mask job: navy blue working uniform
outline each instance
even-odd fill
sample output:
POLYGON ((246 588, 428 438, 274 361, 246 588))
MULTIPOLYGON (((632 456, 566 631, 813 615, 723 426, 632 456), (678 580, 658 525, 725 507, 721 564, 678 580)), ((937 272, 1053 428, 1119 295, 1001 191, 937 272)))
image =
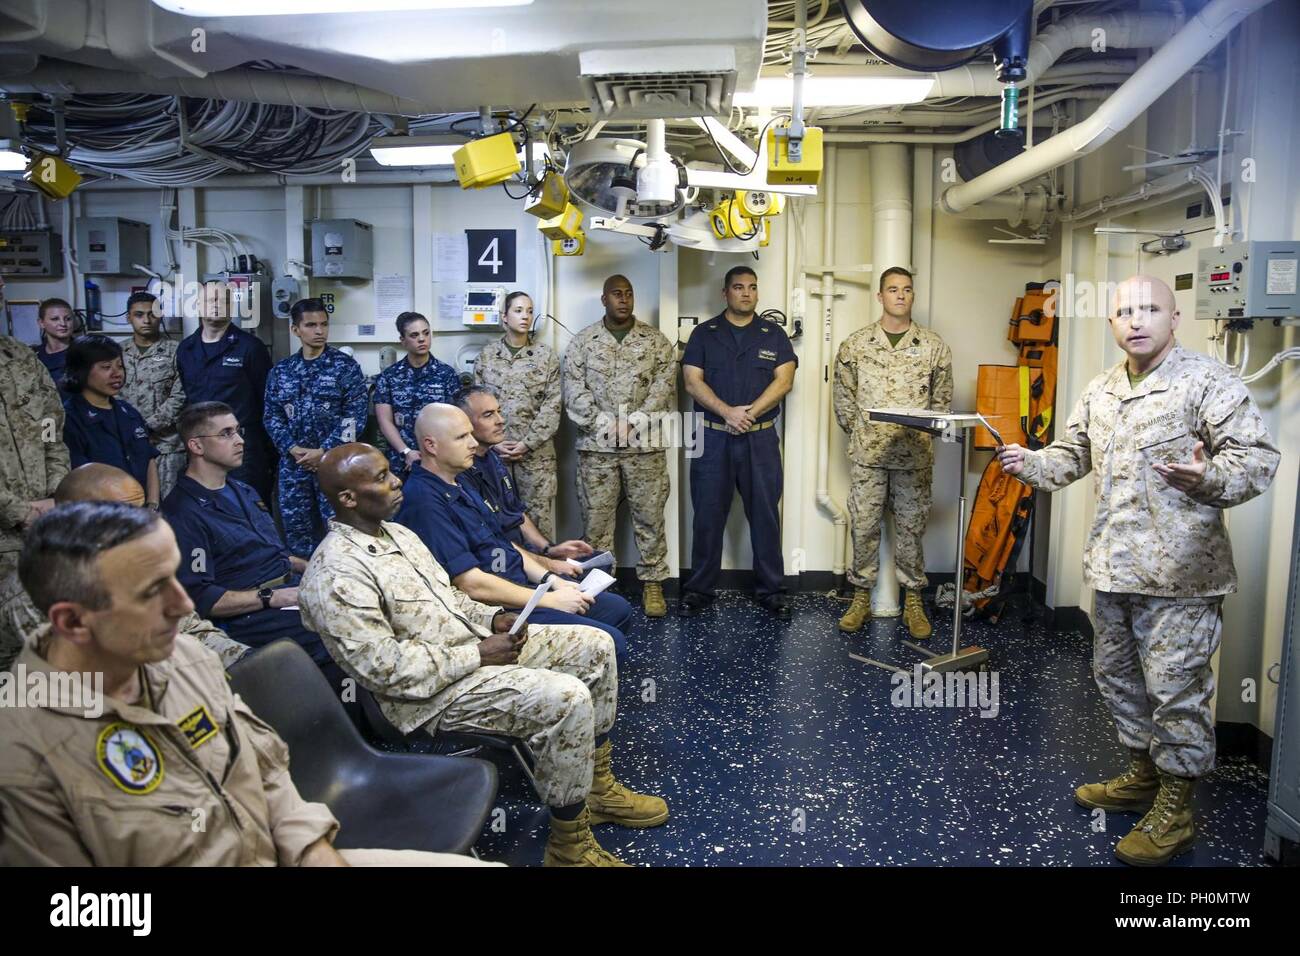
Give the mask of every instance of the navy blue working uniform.
MULTIPOLYGON (((415 423, 420 411, 429 403, 452 403, 462 387, 460 377, 454 368, 430 354, 427 362, 419 368, 411 367, 408 356, 382 370, 376 382, 374 401, 376 405, 385 404, 391 406, 395 425, 408 449, 418 449, 414 433, 415 423)), ((391 472, 405 479, 408 470, 404 458, 391 446, 387 452, 391 472)))
MULTIPOLYGON (((531 590, 534 586, 527 578, 522 558, 509 539, 500 532, 492 508, 462 479, 451 485, 425 468, 415 467, 405 486, 403 503, 394 520, 408 527, 421 538, 452 579, 476 567, 531 590)), ((627 646, 625 636, 633 617, 631 605, 619 595, 606 591, 599 594, 584 616, 537 606, 528 621, 540 624, 587 624, 603 630, 613 638, 620 660, 627 646)))
POLYGON ((526 507, 518 494, 509 470, 496 451, 490 447, 484 455, 475 457, 473 465, 458 477, 458 481, 465 483, 479 495, 493 512, 499 532, 513 542, 528 550, 522 531, 526 507))
POLYGON ((280 456, 277 489, 281 522, 290 552, 308 559, 323 536, 334 510, 320 490, 316 474, 298 465, 289 451, 291 447, 330 449, 344 443, 356 441, 366 427, 369 408, 367 382, 357 361, 339 350, 328 346, 313 360, 304 359, 302 350, 273 366, 267 380, 263 421, 268 435, 280 456))
MULTIPOLYGON (((703 413, 705 425, 700 456, 691 460, 690 477, 693 512, 692 570, 682 589, 712 596, 721 568, 724 532, 735 492, 739 491, 750 526, 756 593, 760 599, 782 592, 784 577, 779 508, 783 485, 783 471, 780 443, 775 425, 780 405, 767 411, 745 434, 732 435, 719 415, 696 404, 696 410, 703 413)), ((723 402, 737 407, 754 403, 772 382, 777 367, 797 360, 788 337, 780 327, 756 316, 745 328, 737 328, 721 313, 694 329, 688 341, 681 363, 703 369, 704 381, 723 402)))
POLYGON ((130 474, 145 488, 149 462, 159 454, 149 439, 149 429, 142 415, 131 404, 116 398, 110 399, 111 409, 98 408, 79 395, 68 395, 64 400, 65 418, 63 437, 69 451, 71 468, 92 462, 114 466, 130 474))
POLYGON ((177 347, 176 362, 188 404, 215 401, 227 403, 244 429, 244 458, 241 466, 231 473, 234 478, 251 485, 265 501, 270 499, 273 461, 273 452, 263 426, 263 406, 267 376, 271 367, 270 352, 261 340, 232 323, 216 343, 203 343, 201 329, 182 340, 177 347))
POLYGON ((300 644, 319 665, 333 664, 319 637, 304 627, 298 611, 276 608, 260 609, 233 617, 211 618, 212 608, 228 590, 241 591, 297 585, 283 539, 262 499, 251 486, 228 477, 224 490, 211 490, 184 474, 160 508, 174 531, 182 557, 177 576, 193 602, 199 615, 212 620, 236 640, 256 648, 285 636, 300 644))
POLYGON ((49 372, 57 388, 62 391, 66 377, 66 363, 69 352, 66 348, 61 351, 50 353, 45 342, 38 346, 32 346, 33 350, 38 358, 49 372))

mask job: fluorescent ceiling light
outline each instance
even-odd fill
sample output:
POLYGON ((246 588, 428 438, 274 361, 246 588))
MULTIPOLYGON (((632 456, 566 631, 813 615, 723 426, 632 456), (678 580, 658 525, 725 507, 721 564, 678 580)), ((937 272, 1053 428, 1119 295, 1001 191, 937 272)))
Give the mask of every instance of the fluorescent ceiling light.
POLYGON ((530 5, 534 0, 152 0, 156 5, 172 12, 193 17, 223 17, 277 15, 310 15, 371 12, 415 11, 501 7, 530 5))
MULTIPOLYGON (((919 102, 929 94, 934 82, 933 77, 839 76, 805 76, 803 90, 804 106, 811 107, 885 106, 919 102)), ((760 76, 752 92, 736 92, 733 99, 734 105, 751 107, 762 106, 775 107, 790 106, 793 98, 793 78, 760 76)))
POLYGON ((379 137, 372 141, 370 151, 373 158, 383 166, 453 166, 453 155, 462 143, 449 143, 442 137, 418 137, 393 136, 379 137))
MULTIPOLYGON (((376 137, 371 143, 370 150, 372 157, 381 165, 395 167, 415 167, 452 166, 455 151, 465 144, 464 140, 443 135, 423 136, 406 136, 397 135, 376 137)), ((540 163, 546 155, 546 145, 535 141, 532 145, 532 152, 536 161, 540 163)), ((521 148, 518 153, 522 164, 525 158, 521 148)))
POLYGON ((0 171, 5 172, 10 172, 25 171, 28 165, 29 160, 25 155, 19 152, 7 148, 0 151, 0 171))

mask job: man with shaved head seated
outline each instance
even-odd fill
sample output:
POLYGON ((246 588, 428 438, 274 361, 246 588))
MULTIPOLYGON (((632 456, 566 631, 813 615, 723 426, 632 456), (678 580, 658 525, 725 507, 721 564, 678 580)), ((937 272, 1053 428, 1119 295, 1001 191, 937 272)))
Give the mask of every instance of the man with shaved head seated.
POLYGON ((1138 275, 1118 284, 1109 317, 1112 333, 1127 359, 1089 382, 1059 438, 1043 449, 1029 450, 1013 444, 998 449, 1002 469, 1041 491, 1057 491, 1093 470, 1097 473, 1095 514, 1084 558, 1085 581, 1093 588, 1094 676, 1130 756, 1130 769, 1116 778, 1078 787, 1075 801, 1091 809, 1148 812, 1116 848, 1117 857, 1132 865, 1160 865, 1193 846, 1192 792, 1196 780, 1213 770, 1215 754, 1212 657, 1221 641, 1223 595, 1236 590, 1236 574, 1221 510, 1252 499, 1269 487, 1280 458, 1249 392, 1239 375, 1218 360, 1180 347, 1173 336, 1181 321, 1173 293, 1161 279, 1138 275))
POLYGON ((517 614, 480 603, 453 587, 445 571, 414 532, 390 521, 402 503, 401 481, 390 472, 386 457, 371 446, 355 443, 334 447, 323 456, 317 476, 337 515, 305 570, 298 595, 302 614, 345 670, 376 696, 386 716, 403 734, 422 728, 432 734, 441 729, 498 733, 526 740, 536 757, 536 783, 552 813, 544 863, 559 866, 624 866, 595 842, 590 826, 605 821, 639 828, 662 824, 669 814, 664 800, 631 792, 612 775, 609 732, 616 714, 617 676, 613 642, 603 631, 584 625, 527 626, 510 635, 517 614))
MULTIPOLYGON (((87 463, 69 472, 57 486, 54 495, 55 505, 84 501, 118 502, 138 507, 145 506, 145 490, 135 478, 118 468, 100 463, 87 463)), ((212 623, 192 611, 179 621, 179 631, 194 637, 219 655, 227 668, 248 651, 248 647, 232 639, 212 623)), ((0 621, 5 626, 0 629, 27 638, 45 623, 45 616, 38 611, 25 590, 21 590, 0 606, 0 621)), ((11 649, 6 647, 0 658, 0 670, 6 669, 21 648, 21 643, 11 649)))

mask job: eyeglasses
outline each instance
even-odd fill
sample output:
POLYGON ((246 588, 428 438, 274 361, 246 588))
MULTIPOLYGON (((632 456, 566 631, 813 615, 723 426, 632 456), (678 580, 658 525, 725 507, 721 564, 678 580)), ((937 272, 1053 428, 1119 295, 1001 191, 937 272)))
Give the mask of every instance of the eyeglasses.
POLYGON ((230 441, 237 435, 241 437, 245 436, 245 429, 243 425, 233 428, 226 428, 217 433, 211 434, 205 434, 190 436, 194 438, 216 437, 224 441, 230 441))

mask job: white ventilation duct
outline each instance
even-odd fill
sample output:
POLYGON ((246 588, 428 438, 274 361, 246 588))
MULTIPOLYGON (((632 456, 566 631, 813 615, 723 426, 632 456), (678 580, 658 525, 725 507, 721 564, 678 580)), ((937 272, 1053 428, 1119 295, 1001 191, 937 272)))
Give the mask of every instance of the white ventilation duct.
POLYGON ((1126 127, 1223 40, 1245 18, 1268 4, 1271 0, 1212 0, 1146 62, 1107 100, 1087 119, 968 182, 950 187, 941 195, 940 206, 948 213, 957 213, 1028 180, 1088 154, 1103 145, 1126 127))

